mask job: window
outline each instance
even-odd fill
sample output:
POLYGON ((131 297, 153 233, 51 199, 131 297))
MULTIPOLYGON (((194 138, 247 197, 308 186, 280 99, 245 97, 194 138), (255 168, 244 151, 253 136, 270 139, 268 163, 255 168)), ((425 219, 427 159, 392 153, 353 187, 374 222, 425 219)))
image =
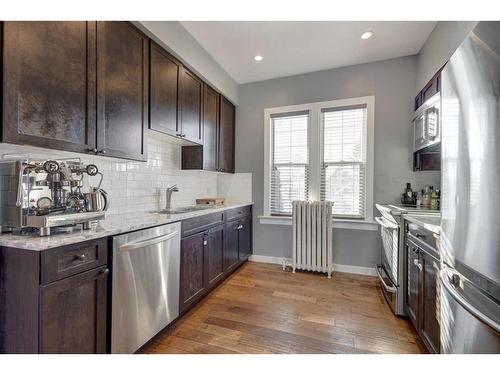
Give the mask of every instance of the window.
POLYGON ((365 193, 366 149, 365 143, 366 137, 367 114, 366 105, 359 106, 326 108, 321 111, 322 160, 321 165, 321 199, 333 201, 333 216, 363 219, 365 215, 365 193))
POLYGON ((308 136, 309 112, 300 112, 297 113, 271 115, 271 119, 272 145, 271 150, 272 154, 271 181, 271 190, 270 211, 272 215, 288 215, 292 213, 292 200, 301 200, 308 199, 308 136))
POLYGON ((335 219, 371 223, 373 219, 373 145, 374 96, 358 98, 346 99, 277 108, 265 109, 265 177, 264 218, 291 216, 291 201, 304 199, 319 200, 329 200, 333 202, 333 214, 335 219))

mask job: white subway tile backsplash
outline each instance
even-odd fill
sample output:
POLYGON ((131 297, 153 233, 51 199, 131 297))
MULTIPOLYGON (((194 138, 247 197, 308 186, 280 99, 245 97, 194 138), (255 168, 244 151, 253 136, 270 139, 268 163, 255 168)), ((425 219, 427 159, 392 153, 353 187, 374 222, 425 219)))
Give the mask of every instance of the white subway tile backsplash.
MULTIPOLYGON (((80 157, 82 162, 96 164, 103 173, 104 177, 101 187, 107 191, 111 199, 108 215, 120 215, 157 210, 165 206, 165 189, 171 185, 178 184, 179 192, 174 193, 172 200, 173 206, 182 206, 195 204, 196 197, 226 197, 227 202, 248 202, 252 200, 251 184, 252 178, 251 173, 235 174, 221 174, 205 171, 184 171, 180 169, 181 163, 181 145, 170 141, 169 137, 150 131, 148 137, 148 162, 127 161, 98 156, 78 154, 32 147, 0 143, 0 154, 23 154, 32 158, 55 159, 66 157, 80 157)), ((86 178, 85 185, 97 185, 99 177, 86 178)))

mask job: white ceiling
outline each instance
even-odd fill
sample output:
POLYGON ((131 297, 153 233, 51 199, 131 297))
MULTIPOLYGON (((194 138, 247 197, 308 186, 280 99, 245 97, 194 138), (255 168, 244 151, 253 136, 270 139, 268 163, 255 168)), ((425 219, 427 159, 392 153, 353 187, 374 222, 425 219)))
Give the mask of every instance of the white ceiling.
POLYGON ((269 21, 190 21, 181 23, 216 61, 239 83, 245 83, 339 67, 417 54, 433 29, 437 22, 359 22, 339 21, 323 22, 269 21), (367 40, 362 40, 359 35, 368 30, 374 31, 374 36, 367 40), (258 54, 262 55, 264 59, 259 64, 252 58, 258 54))

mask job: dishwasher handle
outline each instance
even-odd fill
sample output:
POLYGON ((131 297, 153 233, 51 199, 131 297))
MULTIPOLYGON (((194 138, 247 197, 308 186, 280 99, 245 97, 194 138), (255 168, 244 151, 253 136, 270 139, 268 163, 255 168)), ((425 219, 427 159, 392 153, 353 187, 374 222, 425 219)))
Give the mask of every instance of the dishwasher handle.
POLYGON ((118 251, 123 252, 137 249, 156 244, 162 242, 166 241, 178 235, 178 231, 175 231, 168 234, 163 235, 147 239, 134 242, 127 243, 122 245, 118 247, 118 251))

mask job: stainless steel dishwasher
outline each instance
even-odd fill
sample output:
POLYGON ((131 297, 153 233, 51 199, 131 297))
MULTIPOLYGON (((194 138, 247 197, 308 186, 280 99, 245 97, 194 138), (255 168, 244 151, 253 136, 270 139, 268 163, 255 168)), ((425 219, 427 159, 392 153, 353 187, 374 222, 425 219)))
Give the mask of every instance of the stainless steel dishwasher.
POLYGON ((176 318, 179 314, 180 243, 180 223, 173 223, 113 237, 112 308, 111 337, 111 353, 133 353, 176 318))

